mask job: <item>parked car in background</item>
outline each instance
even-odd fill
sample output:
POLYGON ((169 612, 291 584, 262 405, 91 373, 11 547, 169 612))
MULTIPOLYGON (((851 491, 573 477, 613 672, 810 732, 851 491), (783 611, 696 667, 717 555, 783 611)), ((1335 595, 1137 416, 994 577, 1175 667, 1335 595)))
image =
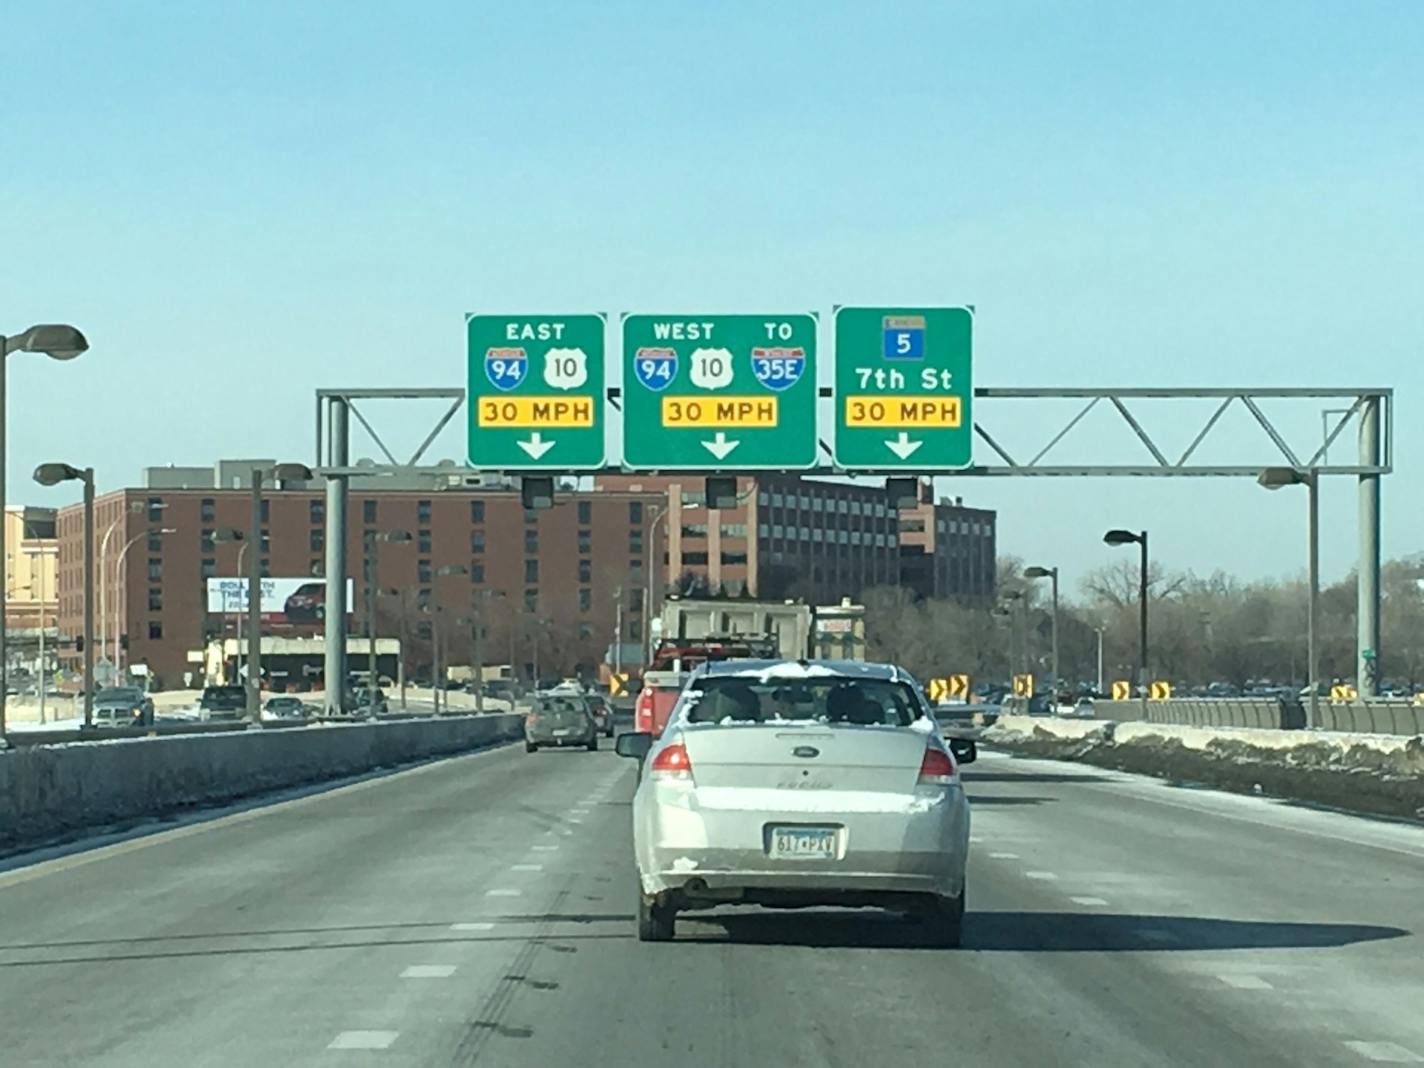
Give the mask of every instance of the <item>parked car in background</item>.
POLYGON ((108 727, 149 726, 154 723, 154 706, 152 701, 142 689, 137 687, 112 687, 100 689, 95 693, 93 705, 93 717, 95 725, 108 727))
POLYGON ((211 720, 230 720, 243 718, 246 711, 246 688, 241 685, 216 685, 205 687, 200 698, 199 705, 201 718, 211 720))
POLYGON ((384 715, 389 713, 389 706, 387 697, 384 691, 379 688, 373 691, 366 687, 362 687, 355 690, 348 699, 347 706, 354 714, 363 715, 384 715))
POLYGON ((262 714, 262 720, 279 720, 302 719, 307 718, 311 711, 305 703, 300 698, 289 696, 276 696, 268 699, 263 707, 262 714))
POLYGON ((1059 716, 1063 718, 1080 719, 1095 719, 1095 708, 1093 698, 1085 696, 1081 696, 1076 701, 1059 704, 1057 711, 1059 716))
POLYGON ((1054 714, 1057 708, 1057 701, 1054 695, 1046 693, 1036 693, 1028 699, 1026 711, 1029 716, 1050 716, 1054 714))
POLYGON ((584 694, 583 698, 588 705, 596 723, 597 729, 607 737, 612 738, 615 732, 613 710, 607 699, 602 694, 584 694))
POLYGON ((582 695, 571 693, 545 693, 536 694, 531 710, 525 717, 526 751, 532 753, 543 747, 582 746, 593 752, 598 749, 598 728, 591 709, 582 695))

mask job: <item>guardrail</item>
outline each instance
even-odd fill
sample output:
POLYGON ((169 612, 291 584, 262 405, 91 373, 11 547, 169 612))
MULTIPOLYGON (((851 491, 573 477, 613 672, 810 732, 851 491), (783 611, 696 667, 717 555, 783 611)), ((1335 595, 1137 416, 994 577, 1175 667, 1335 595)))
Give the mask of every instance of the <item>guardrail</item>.
POLYGON ((1204 698, 1189 697, 1145 702, 1140 700, 1098 701, 1094 703, 1094 718, 1189 726, 1216 727, 1222 726, 1265 729, 1301 729, 1306 725, 1303 707, 1274 698, 1204 698))
POLYGON ((116 737, 117 731, 85 732, 106 744, 36 745, 0 752, 0 848, 30 843, 89 828, 111 826, 203 805, 219 804, 272 791, 514 740, 522 735, 523 717, 510 714, 474 715, 460 714, 389 720, 354 720, 283 723, 284 730, 249 729, 245 722, 209 724, 203 732, 181 729, 154 737, 116 737))
POLYGON ((1376 699, 1336 704, 1321 702, 1320 711, 1322 729, 1337 731, 1379 733, 1397 735, 1424 735, 1424 706, 1414 705, 1407 699, 1376 699))
MULTIPOLYGON (((395 711, 371 717, 359 714, 263 720, 255 725, 244 718, 213 720, 165 721, 146 726, 128 727, 97 726, 91 729, 66 727, 61 729, 10 731, 5 738, 11 748, 27 748, 36 746, 105 741, 119 739, 229 733, 249 730, 279 731, 324 724, 344 724, 380 722, 392 722, 472 715, 470 709, 452 709, 437 716, 432 712, 395 711)), ((489 711, 486 715, 509 714, 501 709, 489 711)))
MULTIPOLYGON (((1095 718, 1173 725, 1297 730, 1307 727, 1307 709, 1300 703, 1273 698, 1203 698, 1189 697, 1158 701, 1097 701, 1094 707, 1095 718)), ((1341 704, 1320 701, 1321 729, 1331 731, 1374 733, 1409 736, 1424 733, 1424 708, 1402 700, 1379 699, 1341 704)))

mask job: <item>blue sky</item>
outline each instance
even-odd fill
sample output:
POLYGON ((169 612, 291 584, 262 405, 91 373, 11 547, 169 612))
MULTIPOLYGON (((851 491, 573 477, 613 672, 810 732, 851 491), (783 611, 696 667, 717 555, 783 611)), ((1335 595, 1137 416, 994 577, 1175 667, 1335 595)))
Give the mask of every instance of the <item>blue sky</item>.
MULTIPOLYGON (((892 4, 55 3, 8 9, 0 129, 0 330, 65 319, 86 329, 94 351, 67 367, 19 357, 10 366, 10 501, 66 501, 27 482, 34 464, 54 457, 95 464, 104 487, 134 482, 145 465, 255 454, 310 458, 313 390, 324 385, 461 385, 465 311, 828 310, 836 303, 974 303, 978 385, 1383 385, 1398 389, 1397 471, 1384 482, 1385 555, 1423 552, 1420 394, 1424 263, 1424 6, 1412 3, 892 4)), ((1063 566, 1068 582, 1113 557, 1098 541, 1106 525, 1148 527, 1164 564, 1255 577, 1302 571, 1304 500, 1243 483, 958 479, 942 490, 1000 509, 1003 550, 1063 566)), ((1324 573, 1341 576, 1355 557, 1354 486, 1340 479, 1325 487, 1324 573)), ((1012 410, 1012 433, 1028 441, 1052 412, 1012 410)), ((1224 426, 1223 450, 1258 453, 1245 423, 1224 426)), ((1097 428, 1085 446, 1112 460, 1121 441, 1097 428)), ((1293 416, 1302 441, 1320 432, 1312 409, 1293 416)), ((458 432, 440 443, 461 456, 458 432)))

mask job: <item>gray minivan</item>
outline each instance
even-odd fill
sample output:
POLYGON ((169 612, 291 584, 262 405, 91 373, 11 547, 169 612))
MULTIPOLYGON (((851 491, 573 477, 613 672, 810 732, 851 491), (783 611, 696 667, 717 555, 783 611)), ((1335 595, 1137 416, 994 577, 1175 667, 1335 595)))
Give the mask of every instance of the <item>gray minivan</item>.
POLYGON ((583 746, 590 751, 598 751, 597 725, 588 704, 581 695, 571 693, 537 694, 525 719, 526 751, 532 753, 543 747, 583 746))

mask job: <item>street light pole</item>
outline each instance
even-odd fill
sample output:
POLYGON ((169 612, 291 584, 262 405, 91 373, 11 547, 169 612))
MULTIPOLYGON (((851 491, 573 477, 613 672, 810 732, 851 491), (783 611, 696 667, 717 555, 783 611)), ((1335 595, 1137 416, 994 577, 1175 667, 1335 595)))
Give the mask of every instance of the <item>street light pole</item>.
MULTIPOLYGON (((615 623, 613 649, 614 673, 622 674, 623 625, 623 589, 620 584, 614 591, 616 600, 615 609, 615 623)), ((537 685, 537 636, 536 639, 536 652, 535 656, 536 668, 536 687, 537 685)))
POLYGON ((1133 532, 1120 529, 1106 531, 1103 539, 1106 544, 1115 546, 1136 543, 1140 545, 1139 606, 1138 680, 1145 698, 1148 680, 1148 574, 1149 560, 1147 531, 1133 532))
POLYGON ((83 492, 84 562, 83 566, 85 587, 83 619, 84 654, 84 727, 91 730, 93 726, 94 679, 94 594, 95 578, 94 513, 94 472, 92 467, 85 467, 82 472, 83 492))
POLYGON ((1140 683, 1145 694, 1148 684, 1148 566, 1149 562, 1148 549, 1148 533, 1144 530, 1140 534, 1139 611, 1139 669, 1140 683))
POLYGON ((1104 670, 1103 645, 1104 627, 1099 626, 1095 628, 1097 636, 1097 679, 1096 692, 1100 697, 1104 692, 1104 670))
MULTIPOLYGON (((36 325, 16 336, 0 335, 0 508, 7 497, 5 473, 8 460, 6 450, 6 384, 8 355, 13 352, 40 353, 57 360, 72 359, 88 349, 88 344, 82 333, 74 327, 61 324, 36 325)), ((6 705, 8 690, 8 662, 6 616, 8 598, 4 590, 5 582, 0 582, 0 748, 7 747, 6 705)), ((5 523, 0 520, 0 563, 6 559, 6 540, 5 523)))
POLYGON ((260 722, 260 669, 261 570, 262 500, 262 488, 265 471, 255 467, 251 473, 250 528, 247 544, 256 548, 248 553, 247 566, 247 627, 247 697, 246 708, 248 719, 255 724, 260 722))
POLYGON ((261 656, 260 652, 262 519, 263 483, 268 476, 276 483, 297 480, 304 481, 312 478, 311 469, 300 463, 277 463, 270 468, 253 468, 251 474, 251 509, 248 545, 253 547, 247 560, 248 600, 247 713, 251 723, 261 725, 260 693, 261 656))
MULTIPOLYGON (((87 730, 93 728, 94 602, 95 589, 94 472, 92 466, 80 469, 66 463, 53 462, 39 465, 34 472, 34 480, 41 485, 53 486, 63 481, 81 481, 83 485, 84 608, 83 613, 84 710, 84 725, 87 730)), ((0 736, 4 736, 3 703, 0 703, 0 736)), ((5 587, 0 582, 0 592, 5 587)))
POLYGON ((1300 471, 1286 466, 1264 469, 1258 477, 1258 483, 1268 489, 1277 489, 1283 486, 1304 484, 1307 489, 1308 531, 1307 667, 1309 695, 1308 708, 1308 726, 1317 729, 1322 726, 1319 705, 1319 668, 1318 645, 1319 595, 1319 520, 1318 497, 1319 472, 1314 469, 1300 471))
POLYGON ((120 661, 120 645, 121 617, 120 600, 122 588, 122 577, 126 572, 126 556, 130 548, 138 541, 152 534, 165 535, 177 532, 175 528, 161 528, 156 531, 143 531, 127 541, 120 551, 115 561, 114 584, 115 593, 113 611, 113 654, 112 666, 117 680, 120 661))
POLYGON ((1025 569, 1024 576, 1031 579, 1050 577, 1052 581, 1052 642, 1051 661, 1052 693, 1054 701, 1057 702, 1060 685, 1059 666, 1059 571, 1057 567, 1041 567, 1036 566, 1025 569))
POLYGON ((368 643, 368 670, 367 689, 373 709, 378 680, 375 630, 375 614, 377 587, 377 542, 408 542, 412 540, 411 532, 403 529, 393 529, 380 532, 368 529, 364 534, 364 566, 366 573, 365 599, 366 603, 366 635, 368 643))

